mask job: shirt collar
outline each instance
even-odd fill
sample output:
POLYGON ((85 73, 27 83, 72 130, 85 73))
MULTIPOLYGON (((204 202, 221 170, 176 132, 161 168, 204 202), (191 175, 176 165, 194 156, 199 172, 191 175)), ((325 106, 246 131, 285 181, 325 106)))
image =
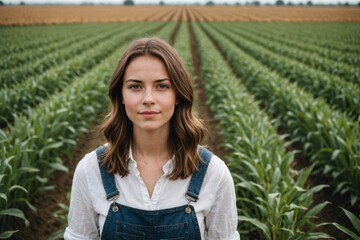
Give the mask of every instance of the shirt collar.
MULTIPOLYGON (((170 159, 164 164, 163 169, 164 174, 167 175, 171 173, 174 167, 175 161, 175 155, 173 155, 171 159, 170 159)), ((133 155, 132 149, 132 145, 130 145, 129 154, 129 160, 130 160, 129 164, 129 168, 133 169, 136 168, 137 168, 137 163, 134 158, 133 155)))

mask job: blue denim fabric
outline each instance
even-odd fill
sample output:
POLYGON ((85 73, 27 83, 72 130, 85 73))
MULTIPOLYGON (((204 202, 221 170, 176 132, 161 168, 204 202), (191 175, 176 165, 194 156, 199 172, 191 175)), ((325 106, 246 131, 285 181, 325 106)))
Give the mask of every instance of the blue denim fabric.
MULTIPOLYGON (((201 187, 212 153, 204 148, 200 148, 200 153, 204 162, 199 164, 199 171, 192 176, 188 190, 186 194, 189 197, 189 204, 173 208, 153 211, 142 210, 133 208, 119 204, 114 201, 111 205, 106 219, 104 225, 101 239, 131 240, 135 240, 139 239, 144 240, 181 240, 185 239, 190 240, 201 240, 201 235, 194 208, 190 203, 190 201, 197 201, 201 187)), ((96 150, 98 158, 100 171, 108 200, 116 198, 119 193, 116 187, 114 176, 107 173, 106 169, 101 163, 101 157, 104 153, 105 148, 101 147, 96 150)))
POLYGON ((104 154, 105 148, 106 147, 100 147, 96 149, 96 152, 99 164, 101 176, 102 177, 103 185, 106 186, 106 196, 107 200, 110 200, 115 197, 119 195, 119 192, 114 181, 114 177, 113 174, 108 173, 105 168, 105 171, 101 170, 105 167, 100 163, 102 162, 100 160, 104 154))

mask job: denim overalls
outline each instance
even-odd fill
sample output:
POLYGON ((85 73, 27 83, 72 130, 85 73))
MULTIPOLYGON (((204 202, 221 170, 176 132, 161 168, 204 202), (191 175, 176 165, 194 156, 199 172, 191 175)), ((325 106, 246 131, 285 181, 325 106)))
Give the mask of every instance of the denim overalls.
POLYGON ((190 203, 191 201, 196 202, 199 194, 206 171, 212 155, 210 151, 200 146, 200 153, 204 163, 199 163, 199 171, 194 174, 191 179, 188 190, 184 197, 188 199, 189 203, 185 205, 173 208, 153 211, 136 209, 119 204, 115 202, 120 194, 116 186, 114 175, 107 173, 106 169, 101 163, 101 157, 104 153, 105 147, 100 147, 96 149, 102 179, 106 194, 106 200, 113 201, 108 212, 104 225, 101 239, 136 240, 155 240, 166 239, 181 240, 185 239, 192 240, 201 240, 201 235, 194 208, 190 203))

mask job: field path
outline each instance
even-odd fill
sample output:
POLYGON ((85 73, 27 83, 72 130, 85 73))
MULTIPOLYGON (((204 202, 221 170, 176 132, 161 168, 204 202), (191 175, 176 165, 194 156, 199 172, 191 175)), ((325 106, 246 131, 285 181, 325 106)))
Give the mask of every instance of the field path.
POLYGON ((212 151, 221 158, 225 156, 226 152, 222 145, 223 141, 220 135, 220 129, 216 121, 213 117, 211 112, 206 105, 206 94, 201 77, 201 65, 199 53, 196 44, 195 36, 193 30, 188 22, 190 31, 191 50, 193 55, 194 77, 194 81, 196 82, 195 86, 195 90, 198 96, 198 100, 199 112, 200 116, 203 120, 206 127, 208 131, 206 135, 204 140, 204 144, 212 151))

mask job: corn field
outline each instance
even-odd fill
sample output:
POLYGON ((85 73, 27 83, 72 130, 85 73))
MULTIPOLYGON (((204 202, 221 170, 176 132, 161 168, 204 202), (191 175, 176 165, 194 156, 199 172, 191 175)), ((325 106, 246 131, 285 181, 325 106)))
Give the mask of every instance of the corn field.
POLYGON ((227 154, 221 157, 226 161, 232 173, 236 188, 239 222, 239 231, 242 239, 333 239, 332 232, 323 231, 325 225, 344 234, 351 239, 360 239, 360 131, 360 25, 356 23, 262 23, 177 21, 179 22, 138 22, 15 27, 0 27, 0 127, 0 239, 16 237, 22 225, 30 225, 26 213, 37 208, 31 202, 36 195, 55 189, 49 181, 54 172, 69 171, 62 159, 69 157, 82 134, 88 132, 99 117, 108 108, 107 87, 120 56, 129 42, 139 37, 158 36, 173 44, 182 58, 197 87, 203 87, 207 99, 206 103, 218 125, 227 154), (317 220, 317 216, 332 203, 327 199, 316 200, 315 196, 326 189, 333 195, 343 198, 343 204, 335 207, 342 208, 348 217, 348 224, 330 218, 317 220))

